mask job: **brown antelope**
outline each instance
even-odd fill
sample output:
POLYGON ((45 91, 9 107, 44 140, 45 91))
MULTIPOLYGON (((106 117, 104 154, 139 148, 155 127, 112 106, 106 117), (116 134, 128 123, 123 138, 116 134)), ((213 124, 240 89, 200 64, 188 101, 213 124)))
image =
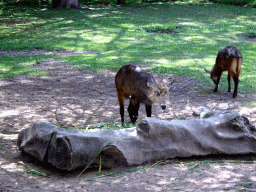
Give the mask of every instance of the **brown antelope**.
POLYGON ((117 73, 115 77, 115 84, 120 108, 121 122, 123 126, 124 120, 124 100, 129 99, 130 101, 128 108, 128 112, 132 123, 136 122, 138 116, 138 112, 140 103, 144 103, 146 109, 147 117, 151 117, 152 103, 159 103, 163 110, 167 109, 167 104, 164 102, 169 99, 167 86, 161 86, 157 85, 153 75, 148 73, 144 70, 140 68, 135 65, 130 64, 128 65, 124 65, 117 73))
POLYGON ((239 80, 239 77, 241 73, 241 68, 243 60, 242 55, 239 50, 235 47, 231 46, 227 46, 219 51, 218 56, 217 54, 216 62, 211 71, 205 69, 206 72, 211 74, 211 78, 215 84, 215 87, 214 92, 217 92, 220 79, 223 71, 228 71, 228 91, 229 93, 231 89, 230 84, 230 77, 232 77, 234 81, 235 85, 233 96, 234 99, 237 96, 239 80))

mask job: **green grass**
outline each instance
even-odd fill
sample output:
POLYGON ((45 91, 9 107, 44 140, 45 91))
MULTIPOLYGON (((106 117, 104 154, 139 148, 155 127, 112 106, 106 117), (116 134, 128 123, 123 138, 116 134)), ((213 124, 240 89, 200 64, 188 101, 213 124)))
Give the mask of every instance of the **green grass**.
MULTIPOLYGON (((103 71, 105 69, 117 71, 122 65, 133 62, 145 67, 148 71, 167 74, 188 76, 196 78, 205 83, 214 85, 207 75, 202 68, 212 69, 218 50, 229 45, 235 46, 242 52, 244 59, 239 89, 239 93, 256 93, 256 79, 255 75, 256 68, 256 39, 243 39, 240 34, 250 34, 255 35, 256 27, 256 17, 254 8, 208 3, 199 3, 195 4, 182 2, 174 3, 142 4, 129 5, 125 7, 109 6, 90 6, 91 10, 61 10, 22 8, 14 8, 4 9, 0 17, 0 50, 31 50, 35 49, 54 50, 80 50, 101 51, 97 53, 88 55, 33 56, 21 57, 0 57, 0 78, 12 77, 20 74, 37 75, 44 75, 44 71, 39 71, 31 65, 37 61, 43 61, 49 59, 56 59, 63 60, 72 67, 81 70, 103 71), (154 30, 171 30, 177 32, 172 34, 154 33, 147 32, 154 30), (177 24, 181 27, 176 28, 177 24)), ((220 84, 220 89, 227 90, 227 80, 223 78, 220 84)))
MULTIPOLYGON (((207 94, 212 93, 215 91, 211 90, 205 88, 199 87, 194 89, 196 90, 196 91, 200 93, 207 94)), ((218 92, 219 92, 219 91, 218 90, 218 92)))
POLYGON ((11 78, 21 74, 26 74, 32 76, 46 76, 47 74, 46 72, 37 68, 33 67, 33 63, 34 65, 38 60, 43 61, 48 60, 51 58, 48 56, 46 56, 44 60, 44 56, 23 57, 19 56, 17 57, 0 57, 0 78, 11 78))
POLYGON ((66 130, 69 129, 77 129, 83 132, 91 132, 100 131, 104 129, 108 129, 115 130, 123 129, 127 128, 136 127, 137 124, 128 123, 124 123, 122 126, 120 122, 102 122, 100 123, 93 124, 87 125, 81 125, 73 127, 63 127, 59 125, 56 124, 56 126, 60 127, 66 130))
POLYGON ((37 171, 35 169, 31 168, 25 168, 25 172, 27 173, 36 175, 46 177, 51 178, 48 174, 37 171))

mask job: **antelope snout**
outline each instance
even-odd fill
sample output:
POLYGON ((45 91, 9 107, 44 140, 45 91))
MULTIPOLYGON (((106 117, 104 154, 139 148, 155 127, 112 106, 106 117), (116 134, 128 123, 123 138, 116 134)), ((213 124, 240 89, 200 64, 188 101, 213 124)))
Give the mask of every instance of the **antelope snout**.
POLYGON ((162 110, 163 110, 167 109, 167 105, 166 104, 162 104, 161 106, 162 110))

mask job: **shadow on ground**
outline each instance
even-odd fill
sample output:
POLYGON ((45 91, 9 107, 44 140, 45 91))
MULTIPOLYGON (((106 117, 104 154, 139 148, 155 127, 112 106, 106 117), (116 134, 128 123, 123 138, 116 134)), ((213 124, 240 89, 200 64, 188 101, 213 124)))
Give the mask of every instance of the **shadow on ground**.
MULTIPOLYGON (((247 187, 255 187, 255 164, 222 162, 218 163, 207 162, 203 165, 197 164, 192 168, 186 164, 169 164, 157 167, 143 168, 128 174, 120 174, 116 177, 104 177, 91 182, 83 180, 77 183, 74 173, 62 173, 52 169, 47 169, 27 158, 21 157, 16 145, 17 137, 20 130, 29 127, 34 123, 42 120, 51 122, 63 126, 85 125, 103 122, 120 122, 119 109, 114 82, 115 73, 110 71, 99 72, 79 71, 71 69, 53 60, 35 64, 35 66, 48 72, 49 76, 41 77, 29 77, 24 75, 10 79, 0 79, 0 145, 1 149, 0 156, 0 191, 41 191, 46 189, 50 191, 116 191, 124 190, 133 191, 165 191, 176 190, 197 191, 206 190, 211 191, 234 190, 240 190, 247 187), (53 178, 41 177, 35 174, 31 174, 24 171, 28 166, 37 170, 49 173, 53 178)), ((213 110, 224 109, 236 110, 249 119, 251 123, 255 126, 256 116, 255 109, 249 105, 255 96, 246 94, 239 94, 236 99, 232 99, 232 94, 222 90, 216 94, 211 92, 199 93, 196 89, 212 90, 213 86, 205 85, 198 80, 187 77, 176 77, 170 76, 170 81, 174 81, 170 89, 169 112, 162 112, 159 106, 153 106, 153 116, 162 119, 170 119, 178 118, 182 119, 191 118, 194 109, 204 106, 213 110)), ((89 170, 81 178, 88 178, 96 176, 95 170, 89 170)), ((145 108, 141 106, 138 119, 145 117, 145 108)), ((158 82, 167 76, 154 75, 158 82)), ((130 122, 127 112, 125 110, 125 121, 130 122)), ((105 169, 105 173, 114 171, 105 169)), ((125 167, 118 170, 126 170, 125 167)), ((198 160, 190 160, 195 162, 198 160)))

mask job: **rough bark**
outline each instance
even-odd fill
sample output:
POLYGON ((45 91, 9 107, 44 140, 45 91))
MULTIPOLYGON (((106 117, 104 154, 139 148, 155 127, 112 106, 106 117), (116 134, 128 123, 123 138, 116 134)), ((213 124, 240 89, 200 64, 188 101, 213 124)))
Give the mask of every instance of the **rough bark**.
POLYGON ((66 8, 70 8, 81 9, 81 7, 78 3, 78 0, 53 0, 52 3, 52 8, 59 8, 57 9, 66 8))
MULTIPOLYGON (((229 154, 227 155, 256 153, 256 128, 252 126, 247 118, 240 116, 238 112, 230 111, 213 111, 205 110, 194 112, 200 118, 193 118, 186 120, 179 120, 165 121, 153 118, 146 118, 140 121, 136 128, 123 129, 119 130, 104 130, 96 132, 86 133, 73 129, 65 130, 47 122, 40 122, 33 125, 33 127, 22 130, 19 134, 18 141, 18 146, 20 150, 34 157, 43 162, 48 162, 59 169, 68 170, 73 170, 80 167, 86 167, 101 152, 102 167, 129 166, 140 165, 149 162, 153 162, 178 157, 203 156, 213 154, 229 154)), ((97 157, 90 166, 98 166, 100 161, 97 157)))
POLYGON ((117 5, 125 6, 126 4, 126 0, 117 0, 117 5))

